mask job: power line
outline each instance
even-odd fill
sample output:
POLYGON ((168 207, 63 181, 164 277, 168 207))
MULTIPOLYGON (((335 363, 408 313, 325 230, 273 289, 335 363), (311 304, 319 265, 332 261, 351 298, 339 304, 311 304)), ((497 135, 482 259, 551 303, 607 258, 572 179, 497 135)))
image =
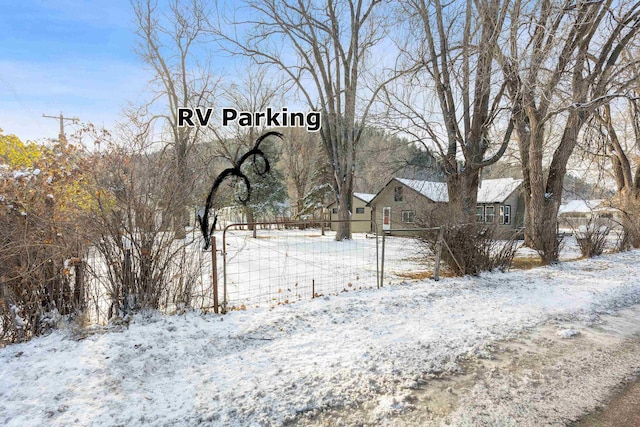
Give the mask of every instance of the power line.
POLYGON ((0 73, 0 80, 9 90, 12 94, 15 99, 22 107, 24 111, 28 113, 28 115, 41 132, 45 132, 44 128, 40 124, 40 123, 33 118, 34 114, 30 108, 26 104, 22 98, 18 94, 16 89, 2 73, 0 73))

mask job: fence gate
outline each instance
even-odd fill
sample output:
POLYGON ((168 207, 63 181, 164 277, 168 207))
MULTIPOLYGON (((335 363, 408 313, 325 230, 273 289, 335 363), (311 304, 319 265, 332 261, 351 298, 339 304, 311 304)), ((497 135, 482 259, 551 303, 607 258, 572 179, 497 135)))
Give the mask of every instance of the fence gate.
POLYGON ((379 239, 375 222, 367 220, 333 221, 327 220, 322 222, 290 221, 232 224, 225 227, 221 239, 217 239, 217 248, 222 261, 218 266, 222 265, 222 281, 221 303, 223 312, 229 309, 241 309, 252 306, 285 304, 353 290, 380 287, 379 264, 379 239), (351 240, 336 241, 334 229, 340 222, 366 222, 371 224, 370 233, 354 233, 351 240))

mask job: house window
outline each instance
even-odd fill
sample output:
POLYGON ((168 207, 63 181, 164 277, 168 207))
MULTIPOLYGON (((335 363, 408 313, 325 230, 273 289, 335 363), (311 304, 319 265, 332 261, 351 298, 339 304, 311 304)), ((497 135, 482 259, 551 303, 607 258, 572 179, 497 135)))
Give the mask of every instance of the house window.
POLYGON ((362 207, 357 207, 356 210, 356 214, 364 214, 364 208, 362 207))
POLYGON ((495 210, 495 206, 486 206, 485 209, 485 222, 490 224, 494 223, 495 210))
POLYGON ((511 206, 509 205, 502 205, 499 210, 500 220, 500 224, 510 224, 511 222, 511 206))
POLYGON ((399 202, 399 201, 403 201, 403 187, 399 186, 394 188, 394 201, 399 202))
POLYGON ((405 223, 415 223, 416 211, 414 210, 408 210, 406 211, 402 211, 402 222, 405 223))
POLYGON ((333 208, 332 211, 333 214, 337 214, 338 213, 338 209, 337 208, 333 208))
POLYGON ((483 223, 484 221, 484 206, 480 205, 479 204, 476 208, 476 222, 479 223, 483 223))

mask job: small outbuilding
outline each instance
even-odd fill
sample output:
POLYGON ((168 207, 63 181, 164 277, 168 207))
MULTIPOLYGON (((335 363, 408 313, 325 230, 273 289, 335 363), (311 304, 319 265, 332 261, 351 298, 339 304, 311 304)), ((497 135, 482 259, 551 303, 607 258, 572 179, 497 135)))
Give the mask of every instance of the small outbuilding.
MULTIPOLYGON (((352 222, 351 231, 357 233, 368 233, 372 231, 371 229, 372 209, 368 204, 375 195, 374 194, 353 192, 352 197, 352 209, 351 220, 363 220, 352 222)), ((334 202, 327 206, 331 220, 330 229, 334 231, 338 231, 338 222, 332 222, 338 220, 338 207, 337 202, 334 202)))
POLYGON ((614 228, 622 222, 622 214, 620 210, 612 206, 610 202, 602 199, 595 199, 593 200, 575 200, 565 201, 560 207, 558 213, 558 224, 560 229, 576 229, 587 226, 590 222, 596 225, 605 225, 614 228))

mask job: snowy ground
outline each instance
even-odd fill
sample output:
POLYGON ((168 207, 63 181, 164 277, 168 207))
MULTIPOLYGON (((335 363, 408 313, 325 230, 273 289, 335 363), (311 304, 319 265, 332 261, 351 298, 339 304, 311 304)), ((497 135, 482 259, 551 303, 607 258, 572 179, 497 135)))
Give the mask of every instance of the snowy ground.
MULTIPOLYGON (((435 259, 430 250, 416 239, 405 237, 386 237, 383 251, 382 236, 354 232, 352 239, 340 242, 335 241, 335 232, 328 230, 322 236, 321 229, 259 229, 255 239, 252 231, 229 229, 224 237, 222 232, 217 232, 217 274, 220 303, 224 298, 225 273, 227 307, 231 309, 278 305, 312 299, 314 295, 325 296, 356 290, 376 288, 382 275, 384 285, 397 284, 408 280, 425 279, 433 275, 435 259), (224 266, 223 248, 226 253, 226 270, 224 266)), ((184 255, 178 258, 181 268, 175 268, 162 304, 167 312, 175 311, 174 290, 182 291, 185 279, 190 284, 194 296, 190 302, 191 307, 212 309, 213 305, 213 293, 211 253, 202 251, 200 235, 193 231, 178 252, 184 255)), ((93 323, 105 324, 110 304, 106 263, 94 252, 89 258, 88 291, 90 298, 90 317, 93 323)), ((575 237, 564 238, 561 260, 574 260, 581 257, 575 237)), ((533 249, 520 248, 516 255, 521 258, 539 257, 533 249)), ((616 243, 612 239, 609 248, 616 243)))
POLYGON ((67 329, 21 344, 0 349, 0 425, 260 425, 305 424, 323 419, 332 409, 366 407, 373 424, 394 424, 395 418, 417 411, 410 394, 438 376, 462 371, 465 359, 487 357, 494 343, 518 337, 523 331, 554 319, 593 323, 599 316, 640 302, 640 250, 524 271, 486 274, 479 278, 446 279, 439 282, 423 281, 386 287, 380 290, 364 290, 276 307, 233 312, 224 316, 189 313, 171 316, 152 314, 136 316, 129 324, 102 334, 67 329))
MULTIPOLYGON (((377 288, 382 256, 382 239, 366 233, 354 233, 352 239, 340 242, 335 241, 335 232, 327 230, 323 236, 320 229, 259 229, 255 239, 251 231, 230 229, 224 238, 221 232, 216 233, 217 249, 217 273, 220 302, 224 296, 224 279, 223 246, 226 253, 227 299, 229 308, 269 306, 312 299, 313 295, 333 295, 343 292, 371 288, 377 288)), ((409 278, 424 277, 433 273, 433 263, 431 254, 422 254, 423 250, 416 239, 387 237, 385 247, 385 284, 399 283, 409 278)), ((182 279, 185 272, 194 279, 191 284, 197 297, 191 302, 191 307, 213 307, 213 295, 211 253, 202 251, 200 235, 190 232, 184 247, 185 259, 189 264, 183 267, 182 274, 176 269, 170 289, 183 289, 178 279, 182 279)), ((91 318, 94 323, 106 323, 110 300, 107 289, 107 271, 104 261, 94 252, 89 258, 89 293, 91 301, 91 318)), ((167 311, 176 310, 171 297, 167 295, 167 311)))

